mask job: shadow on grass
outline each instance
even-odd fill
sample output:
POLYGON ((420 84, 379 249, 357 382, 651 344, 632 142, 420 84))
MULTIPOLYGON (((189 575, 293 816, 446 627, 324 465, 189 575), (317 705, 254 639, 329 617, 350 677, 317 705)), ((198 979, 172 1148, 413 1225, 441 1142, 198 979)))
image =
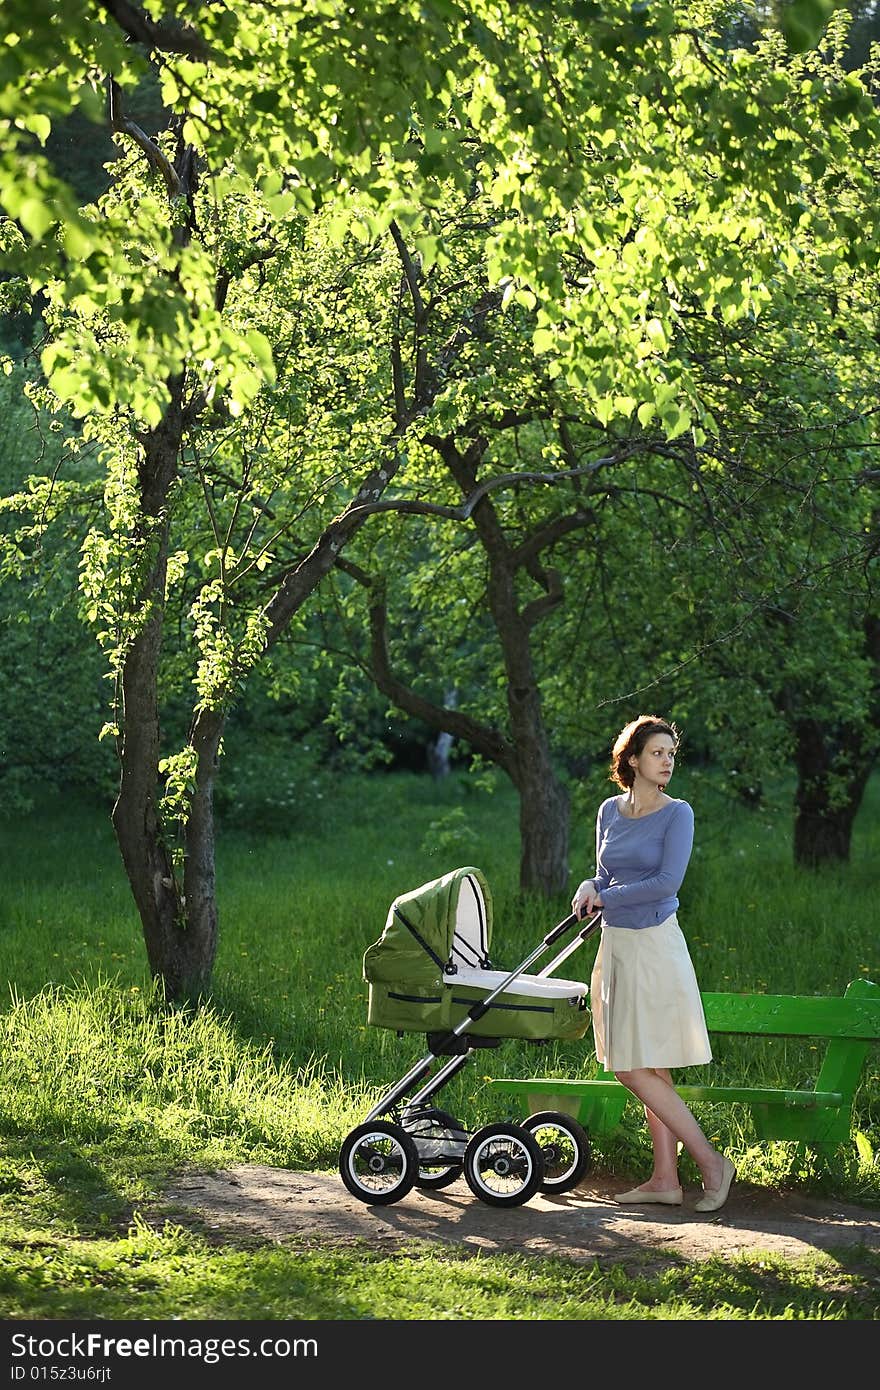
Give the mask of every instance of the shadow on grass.
POLYGON ((146 1145, 140 1132, 133 1148, 131 1132, 101 1126, 90 1134, 88 1141, 71 1139, 70 1127, 60 1123, 54 1136, 45 1125, 38 1140, 9 1122, 0 1125, 3 1155, 0 1159, 0 1194, 6 1194, 6 1211, 14 1216, 17 1202, 26 1207, 27 1225, 31 1228, 41 1220, 83 1237, 107 1235, 110 1230, 128 1229, 136 1204, 127 1181, 141 1189, 158 1190, 166 1174, 187 1161, 180 1146, 153 1135, 146 1145))

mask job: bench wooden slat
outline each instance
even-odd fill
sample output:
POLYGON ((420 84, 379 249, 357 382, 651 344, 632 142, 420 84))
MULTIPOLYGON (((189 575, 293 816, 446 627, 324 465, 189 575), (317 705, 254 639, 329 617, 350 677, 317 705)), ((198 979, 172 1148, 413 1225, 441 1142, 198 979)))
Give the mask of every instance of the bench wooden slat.
POLYGON ((841 1092, 809 1091, 719 1085, 715 1086, 694 1084, 677 1087, 678 1093, 687 1101, 727 1101, 750 1104, 790 1106, 800 1108, 815 1108, 840 1107, 845 1099, 841 1092))
MULTIPOLYGON (((845 1098, 841 1092, 826 1092, 717 1085, 686 1084, 676 1086, 677 1093, 687 1101, 722 1101, 813 1108, 838 1107, 844 1104, 845 1098)), ((631 1095, 621 1084, 611 1079, 588 1079, 578 1080, 543 1077, 534 1079, 518 1078, 492 1080, 491 1084, 500 1091, 512 1094, 526 1094, 539 1092, 546 1097, 553 1095, 568 1099, 599 1093, 616 1093, 625 1099, 631 1095)))
POLYGON ((875 1040, 880 1036, 880 999, 852 994, 838 998, 782 995, 750 995, 704 992, 702 996, 707 1025, 710 1032, 800 1037, 812 1036, 875 1040))

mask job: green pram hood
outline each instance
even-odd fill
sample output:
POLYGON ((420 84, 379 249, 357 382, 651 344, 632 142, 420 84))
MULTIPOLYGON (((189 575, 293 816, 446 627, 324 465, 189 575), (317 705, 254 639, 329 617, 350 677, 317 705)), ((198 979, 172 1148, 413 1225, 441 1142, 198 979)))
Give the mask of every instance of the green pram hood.
POLYGON ((478 868, 466 866, 454 870, 396 898, 389 909, 382 937, 365 951, 363 962, 363 977, 369 983, 386 983, 404 980, 413 984, 437 983, 447 969, 457 964, 487 965, 492 929, 492 902, 487 880, 478 868))

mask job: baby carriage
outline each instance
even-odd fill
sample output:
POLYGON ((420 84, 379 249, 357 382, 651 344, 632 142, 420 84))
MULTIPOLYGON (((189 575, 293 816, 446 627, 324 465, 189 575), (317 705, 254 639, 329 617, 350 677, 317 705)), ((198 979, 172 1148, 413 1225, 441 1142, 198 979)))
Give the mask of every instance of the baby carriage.
POLYGON ((517 1124, 495 1122, 470 1133, 452 1115, 428 1103, 480 1047, 498 1047, 504 1039, 519 1039, 538 1044, 581 1039, 589 1027, 588 984, 552 977, 552 972, 599 926, 597 914, 538 975, 525 972, 580 920, 573 914, 555 926, 517 968, 509 972, 493 969, 489 954, 492 935, 492 898, 484 875, 474 867, 462 867, 393 900, 381 938, 364 952, 363 975, 368 984, 368 1024, 404 1032, 425 1032, 429 1051, 371 1110, 365 1120, 348 1134, 340 1150, 339 1171, 347 1190, 366 1204, 385 1205, 398 1201, 415 1188, 439 1190, 463 1175, 473 1194, 489 1205, 506 1208, 523 1204, 539 1191, 560 1193, 576 1186, 592 1164, 588 1135, 574 1119, 559 1112, 540 1112, 517 1124))

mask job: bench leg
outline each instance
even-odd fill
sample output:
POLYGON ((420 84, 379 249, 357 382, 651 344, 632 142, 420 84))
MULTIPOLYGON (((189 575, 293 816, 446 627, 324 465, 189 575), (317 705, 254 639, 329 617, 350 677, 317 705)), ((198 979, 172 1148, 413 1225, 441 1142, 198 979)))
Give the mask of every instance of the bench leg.
POLYGON ((589 1134, 605 1135, 614 1131, 620 1122, 629 1099, 635 1099, 621 1087, 621 1094, 581 1096, 576 1117, 589 1134))

